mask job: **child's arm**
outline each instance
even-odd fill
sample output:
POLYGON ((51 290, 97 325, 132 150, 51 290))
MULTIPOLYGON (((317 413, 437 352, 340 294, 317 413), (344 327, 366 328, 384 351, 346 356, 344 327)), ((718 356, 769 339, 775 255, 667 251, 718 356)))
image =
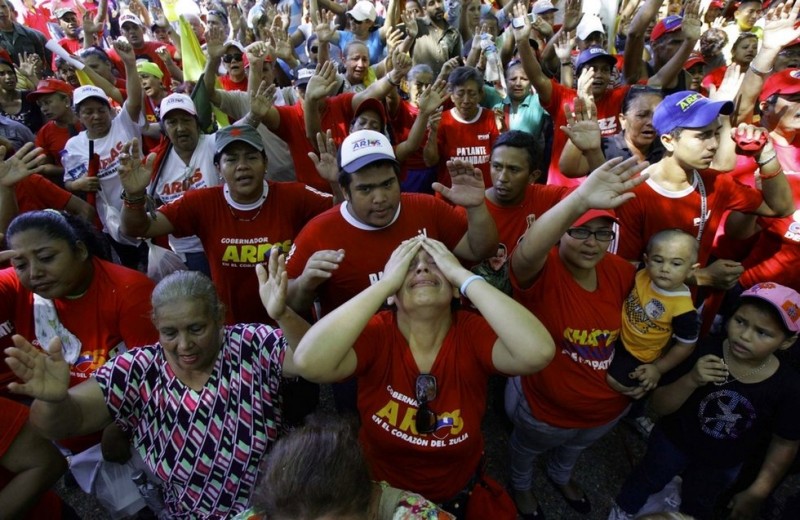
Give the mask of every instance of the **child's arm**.
POLYGON ((699 358, 692 370, 671 384, 657 388, 653 393, 651 401, 651 406, 654 412, 661 416, 671 414, 680 408, 696 389, 711 382, 723 382, 727 376, 727 368, 723 360, 717 356, 710 354, 699 358))
POLYGON ((689 357, 694 350, 696 343, 688 343, 676 342, 670 347, 665 355, 657 360, 650 364, 641 365, 634 370, 634 377, 638 378, 642 386, 648 391, 652 390, 657 386, 661 376, 673 369, 689 357))
POLYGON ((763 502, 775 488, 796 457, 800 441, 791 441, 773 434, 765 459, 755 480, 748 488, 733 496, 728 506, 731 510, 730 518, 756 518, 763 502))

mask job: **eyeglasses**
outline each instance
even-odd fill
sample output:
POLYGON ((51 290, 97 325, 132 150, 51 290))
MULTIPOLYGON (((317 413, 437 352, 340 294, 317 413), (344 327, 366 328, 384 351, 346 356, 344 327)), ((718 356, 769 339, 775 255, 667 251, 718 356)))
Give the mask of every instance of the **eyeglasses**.
POLYGON ((358 20, 351 16, 350 15, 349 20, 353 23, 360 25, 366 22, 368 20, 358 20))
POLYGON ((227 54, 222 57, 223 62, 228 63, 230 63, 234 61, 243 61, 243 55, 239 53, 237 54, 227 54))
POLYGON ((424 434, 432 433, 436 430, 437 420, 437 415, 428 406, 428 402, 434 400, 437 395, 437 382, 436 377, 430 374, 421 374, 417 376, 415 386, 416 399, 418 403, 418 408, 415 420, 415 426, 418 434, 424 434))
POLYGON ((585 240, 592 236, 594 236, 597 241, 607 242, 613 240, 617 234, 612 230, 603 230, 591 231, 590 229, 581 227, 567 229, 566 233, 572 238, 580 240, 585 240))
POLYGON ((315 47, 311 47, 310 50, 311 53, 317 53, 318 51, 318 47, 314 46, 315 47))

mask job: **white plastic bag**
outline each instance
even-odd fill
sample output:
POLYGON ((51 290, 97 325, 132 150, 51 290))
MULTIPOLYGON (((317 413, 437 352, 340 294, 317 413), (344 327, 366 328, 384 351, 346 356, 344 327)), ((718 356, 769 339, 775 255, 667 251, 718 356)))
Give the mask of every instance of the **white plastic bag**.
POLYGON ((181 258, 171 250, 159 246, 148 240, 149 253, 148 254, 148 267, 147 276, 157 283, 165 277, 176 271, 183 270, 187 270, 187 267, 181 258))

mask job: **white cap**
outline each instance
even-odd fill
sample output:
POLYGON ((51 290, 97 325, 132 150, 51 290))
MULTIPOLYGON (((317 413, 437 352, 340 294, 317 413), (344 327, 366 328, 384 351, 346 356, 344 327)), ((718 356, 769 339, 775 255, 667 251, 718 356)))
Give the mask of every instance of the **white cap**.
POLYGON ((354 173, 368 165, 374 162, 382 160, 388 160, 396 162, 396 157, 390 141, 384 134, 370 130, 361 130, 352 133, 343 141, 340 150, 340 168, 348 173, 354 173))
POLYGON ((374 6, 372 2, 365 0, 359 0, 351 10, 347 11, 347 14, 359 21, 363 21, 368 19, 374 22, 377 18, 377 14, 374 6))
POLYGON ((538 15, 545 14, 552 12, 558 11, 558 7, 557 9, 550 0, 537 0, 533 7, 533 13, 538 15))
POLYGON ((196 116, 197 114, 195 105, 192 99, 187 94, 175 93, 169 95, 162 100, 160 104, 160 119, 164 119, 167 113, 174 110, 182 110, 192 115, 196 116))
POLYGON ((223 49, 227 49, 228 47, 232 46, 236 48, 241 52, 244 54, 246 53, 245 48, 239 41, 235 40, 227 40, 223 45, 223 49))
POLYGON ((577 27, 576 32, 577 37, 585 41, 593 32, 601 32, 606 35, 606 31, 601 19, 595 15, 585 14, 577 27))
POLYGON ((125 23, 132 22, 144 28, 145 26, 141 19, 137 16, 131 13, 126 13, 120 17, 119 22, 121 28, 125 23))
POLYGON ((73 104, 76 106, 82 102, 90 98, 97 98, 109 104, 108 97, 103 90, 96 86, 92 85, 87 85, 76 88, 73 92, 73 104))

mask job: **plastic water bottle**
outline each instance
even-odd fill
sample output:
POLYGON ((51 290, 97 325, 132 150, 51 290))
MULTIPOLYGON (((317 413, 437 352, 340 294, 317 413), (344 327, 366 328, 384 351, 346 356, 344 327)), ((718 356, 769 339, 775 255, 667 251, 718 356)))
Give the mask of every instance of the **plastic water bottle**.
POLYGON ((490 35, 485 33, 481 35, 481 40, 480 45, 486 59, 485 80, 489 82, 494 82, 498 80, 502 77, 502 72, 500 67, 497 49, 490 35))

